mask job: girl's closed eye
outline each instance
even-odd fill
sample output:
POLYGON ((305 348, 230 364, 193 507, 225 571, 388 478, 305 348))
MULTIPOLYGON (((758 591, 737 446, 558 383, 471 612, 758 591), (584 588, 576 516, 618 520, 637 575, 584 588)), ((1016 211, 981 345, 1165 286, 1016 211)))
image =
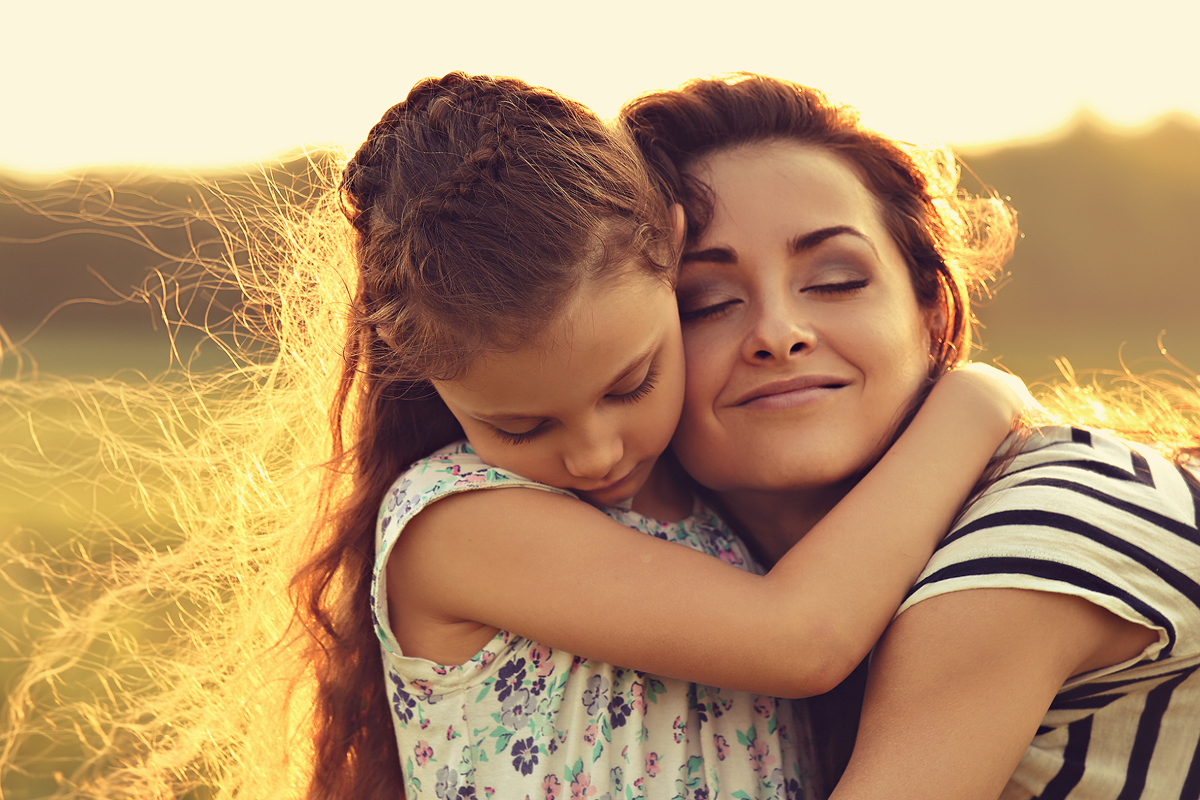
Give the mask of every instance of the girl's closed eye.
POLYGON ((512 432, 493 426, 494 434, 501 440, 508 444, 517 445, 530 441, 540 435, 547 427, 548 421, 542 421, 534 427, 527 431, 521 432, 512 432))
POLYGON ((622 403, 635 403, 650 393, 655 387, 660 374, 653 363, 642 382, 632 390, 624 393, 607 395, 609 398, 622 403))

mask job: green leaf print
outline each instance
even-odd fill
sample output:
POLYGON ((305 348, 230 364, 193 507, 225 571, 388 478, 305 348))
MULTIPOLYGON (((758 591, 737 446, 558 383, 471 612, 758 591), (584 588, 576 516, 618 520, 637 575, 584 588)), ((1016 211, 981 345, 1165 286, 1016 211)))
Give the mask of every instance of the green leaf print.
POLYGON ((603 750, 603 743, 598 741, 593 749, 592 757, 593 763, 599 760, 601 754, 603 750))
POLYGON ((658 695, 665 693, 666 689, 662 682, 647 675, 645 682, 645 698, 647 702, 656 703, 658 695))
POLYGON ((768 723, 768 734, 774 734, 778 727, 778 714, 773 714, 770 719, 768 723))
POLYGON ((475 703, 480 703, 488 694, 491 690, 492 679, 489 679, 484 682, 483 688, 475 700, 475 703))
POLYGON ((608 716, 606 714, 602 719, 601 728, 601 732, 606 742, 610 743, 612 742, 611 729, 608 716))
POLYGON ((739 744, 745 746, 749 746, 750 741, 745 734, 741 731, 737 731, 737 737, 739 744))
POLYGON ((577 759, 574 765, 568 768, 566 776, 568 782, 574 781, 576 777, 582 770, 584 765, 581 757, 577 759))
POLYGON ((688 759, 687 766, 687 771, 689 775, 700 771, 703 765, 703 759, 699 756, 693 756, 688 759))
POLYGON ((496 754, 500 754, 506 751, 513 734, 515 733, 498 728, 489 735, 497 738, 497 745, 495 751, 496 754))
POLYGON ((752 800, 751 796, 742 790, 738 790, 731 795, 734 800, 752 800))

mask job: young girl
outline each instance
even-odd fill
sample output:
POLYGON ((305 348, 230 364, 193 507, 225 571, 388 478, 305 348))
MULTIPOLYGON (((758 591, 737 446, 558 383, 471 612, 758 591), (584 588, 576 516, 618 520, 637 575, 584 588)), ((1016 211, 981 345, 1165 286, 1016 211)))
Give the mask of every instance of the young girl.
MULTIPOLYGON (((775 696, 796 697, 823 691, 839 682, 869 650, 1025 401, 997 378, 962 370, 942 379, 886 456, 874 464, 888 440, 860 465, 869 475, 766 575, 758 575, 743 547, 661 456, 678 420, 685 381, 679 323, 671 287, 684 220, 658 198, 633 147, 579 104, 517 81, 454 74, 421 82, 376 125, 343 174, 344 208, 358 235, 359 285, 350 311, 345 366, 332 418, 341 474, 350 484, 332 511, 331 540, 296 580, 308 593, 320 644, 314 654, 319 687, 313 797, 395 797, 400 778, 408 797, 793 797, 814 795, 805 753, 807 730, 775 696)), ((742 414, 804 414, 828 396, 859 390, 863 377, 848 371, 766 382, 722 402, 742 414)), ((929 382, 920 368, 875 391, 914 393, 929 382)), ((835 304, 848 288, 834 276, 808 291, 835 304)), ((928 352, 939 318, 910 320, 928 352)), ((772 354, 748 339, 743 356, 761 362, 772 354)))

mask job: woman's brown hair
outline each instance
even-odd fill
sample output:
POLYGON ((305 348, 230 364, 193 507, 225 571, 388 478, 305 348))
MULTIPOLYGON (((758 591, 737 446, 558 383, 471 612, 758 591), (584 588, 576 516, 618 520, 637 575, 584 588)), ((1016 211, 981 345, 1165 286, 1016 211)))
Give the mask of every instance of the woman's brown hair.
POLYGON ((574 101, 514 79, 453 74, 419 82, 404 100, 386 113, 345 168, 341 185, 343 209, 356 235, 357 285, 348 313, 344 363, 330 418, 335 453, 324 492, 320 547, 293 581, 314 640, 310 655, 318 683, 311 798, 394 798, 401 792, 402 780, 370 600, 377 510, 387 488, 409 464, 462 437, 462 431, 429 381, 450 378, 489 348, 519 348, 552 321, 582 281, 616 273, 630 265, 672 282, 675 258, 666 204, 654 190, 637 151, 623 134, 574 101))

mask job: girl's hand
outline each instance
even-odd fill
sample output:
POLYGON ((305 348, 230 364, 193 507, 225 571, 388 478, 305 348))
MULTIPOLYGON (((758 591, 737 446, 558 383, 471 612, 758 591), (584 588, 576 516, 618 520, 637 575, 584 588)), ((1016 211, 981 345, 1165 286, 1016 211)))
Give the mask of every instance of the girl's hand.
POLYGON ((981 363, 968 363, 949 372, 940 379, 934 391, 952 391, 966 401, 993 407, 999 418, 1011 426, 1014 422, 1021 421, 1035 424, 1049 421, 1047 412, 1032 395, 1024 383, 1018 376, 981 363))

